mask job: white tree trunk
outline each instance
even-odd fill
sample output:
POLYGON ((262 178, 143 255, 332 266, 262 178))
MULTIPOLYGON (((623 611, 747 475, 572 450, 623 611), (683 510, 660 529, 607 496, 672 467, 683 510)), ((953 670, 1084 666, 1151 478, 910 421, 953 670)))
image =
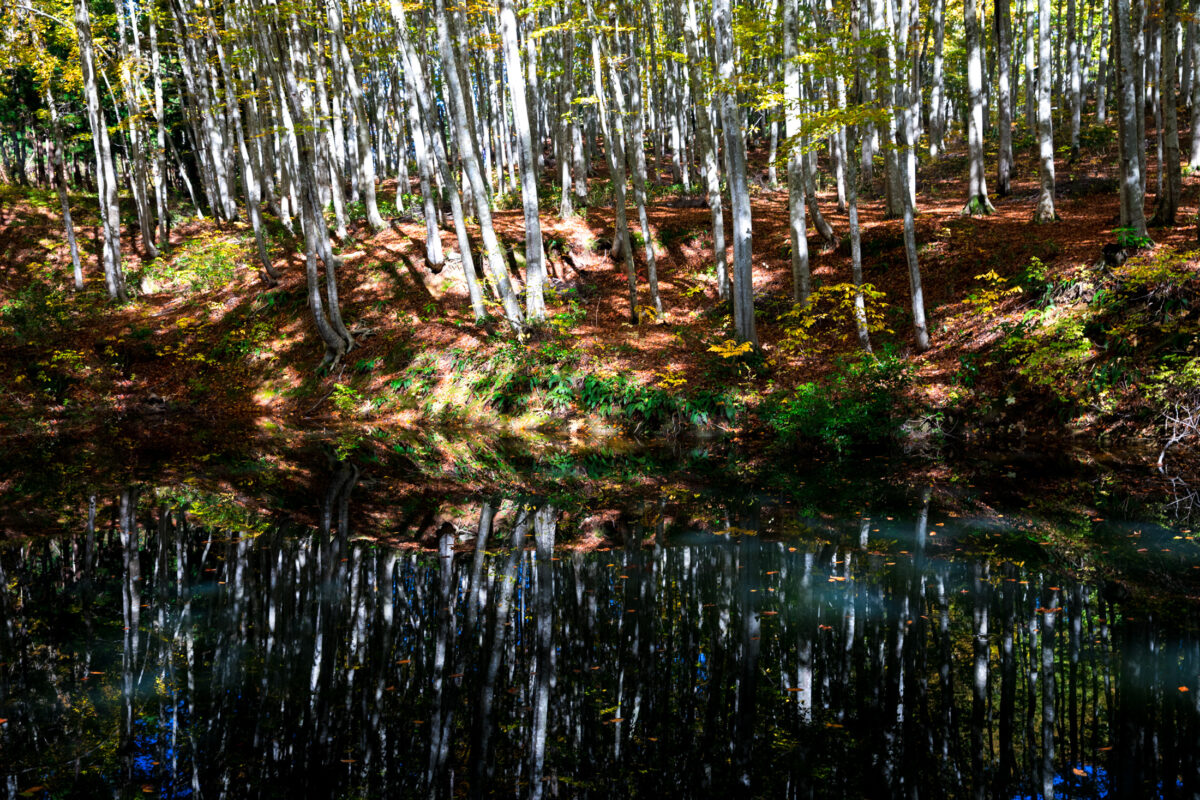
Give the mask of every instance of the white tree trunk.
POLYGON ((504 310, 506 319, 515 331, 523 328, 523 316, 508 276, 504 255, 494 229, 489 201, 480 168, 477 148, 467 110, 468 104, 459 73, 458 57, 450 38, 449 19, 444 0, 436 0, 434 15, 437 29, 438 47, 444 66, 445 89, 448 95, 446 104, 458 144, 459 154, 473 198, 491 278, 504 310))
POLYGON ((968 159, 969 181, 968 201, 962 210, 964 214, 989 214, 994 212, 987 193, 984 158, 984 133, 985 121, 983 90, 983 63, 980 28, 975 0, 964 0, 964 13, 967 53, 968 123, 968 159))
POLYGON ((1051 111, 1051 90, 1052 72, 1050 30, 1051 22, 1051 0, 1038 0, 1038 79, 1037 83, 1038 105, 1038 128, 1040 179, 1041 190, 1033 221, 1041 223, 1054 221, 1057 217, 1054 203, 1055 175, 1053 133, 1051 111))
POLYGON ((1130 0, 1114 0, 1113 15, 1117 30, 1118 69, 1119 123, 1121 151, 1121 162, 1122 226, 1132 228, 1136 235, 1148 236, 1144 210, 1144 194, 1140 150, 1141 140, 1137 118, 1144 109, 1137 92, 1137 82, 1135 72, 1141 65, 1136 62, 1132 32, 1130 0))
POLYGON ((76 31, 79 44, 81 72, 89 122, 94 146, 100 215, 103 233, 102 260, 107 288, 110 298, 122 301, 128 298, 121 261, 119 208, 117 196, 117 180, 113 163, 110 140, 100 101, 89 12, 85 0, 74 0, 73 5, 76 31))
POLYGON ((334 51, 335 63, 340 62, 340 68, 349 96, 355 124, 357 167, 356 174, 357 186, 366 210, 368 224, 375 231, 383 230, 385 224, 378 209, 375 184, 376 173, 370 138, 370 119, 366 111, 364 96, 351 55, 346 45, 340 4, 340 0, 327 0, 327 13, 332 35, 331 46, 334 51))
POLYGON ((798 303, 806 303, 812 290, 806 224, 806 191, 804 175, 804 157, 801 147, 801 79, 798 46, 800 0, 783 0, 784 113, 785 119, 785 134, 789 147, 787 173, 792 276, 793 280, 793 300, 798 303))
POLYGON ((545 272, 537 186, 537 166, 533 143, 529 112, 526 102, 526 82, 522 69, 517 32, 517 22, 512 0, 499 0, 499 23, 519 156, 525 233, 526 280, 526 319, 533 324, 545 319, 543 288, 545 272))
POLYGON ((734 65, 732 13, 729 0, 713 0, 713 25, 716 42, 717 73, 721 82, 720 103, 728 165, 728 180, 731 199, 734 247, 733 281, 734 324, 739 342, 747 342, 758 348, 755 318, 752 263, 752 229, 750 199, 746 171, 746 151, 742 128, 742 114, 734 89, 736 78, 734 65))

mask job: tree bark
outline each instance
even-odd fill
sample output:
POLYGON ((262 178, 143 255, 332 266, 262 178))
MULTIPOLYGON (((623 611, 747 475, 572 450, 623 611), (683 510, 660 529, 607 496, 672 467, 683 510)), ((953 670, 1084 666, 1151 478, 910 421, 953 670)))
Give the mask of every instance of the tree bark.
POLYGON ((1177 78, 1178 74, 1177 39, 1179 0, 1163 0, 1162 59, 1160 74, 1160 91, 1163 119, 1163 137, 1165 152, 1163 167, 1164 190, 1159 196, 1154 218, 1154 224, 1174 227, 1180 199, 1181 176, 1177 110, 1177 78))
POLYGON ((806 207, 803 153, 800 140, 801 128, 800 66, 798 62, 799 10, 800 0, 783 0, 784 113, 785 117, 785 134, 788 144, 788 161, 787 170, 789 217, 793 287, 793 300, 798 303, 807 303, 811 290, 811 282, 806 223, 806 207))
POLYGON ((703 62, 700 44, 700 32, 696 8, 696 0, 686 0, 686 15, 684 23, 685 43, 690 81, 697 114, 697 130, 708 202, 711 213, 718 296, 722 300, 728 297, 730 289, 727 264, 724 218, 717 147, 714 135, 713 104, 701 70, 703 62))
POLYGON ((983 90, 983 63, 980 28, 975 0, 964 0, 964 13, 967 55, 968 125, 968 156, 969 184, 968 199, 962 213, 966 215, 992 214, 994 210, 987 193, 984 159, 984 136, 985 120, 983 90))
POLYGON ((517 143, 520 165, 525 234, 526 280, 526 318, 531 324, 545 320, 545 307, 543 292, 545 269, 537 186, 537 166, 534 152, 529 111, 526 102, 526 81, 521 67, 520 50, 517 34, 517 22, 512 0, 499 0, 499 22, 513 118, 517 136, 517 143))
POLYGON ((1121 187, 1122 203, 1121 220, 1122 226, 1132 228, 1136 236, 1148 236, 1145 218, 1141 158, 1138 151, 1141 145, 1137 116, 1141 113, 1143 107, 1138 96, 1135 70, 1141 67, 1135 60, 1132 31, 1130 0, 1113 0, 1113 16, 1117 31, 1118 68, 1119 126, 1121 153, 1121 187))
POLYGON ((1050 37, 1051 15, 1051 0, 1038 0, 1038 131, 1040 162, 1040 179, 1041 191, 1034 216, 1034 221, 1039 223, 1052 222, 1057 218, 1054 199, 1055 183, 1055 172, 1053 134, 1051 112, 1051 46, 1050 37))
POLYGON ((746 152, 742 129, 742 116, 735 92, 736 75, 734 66, 732 13, 729 0, 713 0, 713 25, 716 42, 717 72, 721 83, 720 98, 721 114, 727 152, 728 178, 732 210, 734 249, 733 287, 734 323, 738 340, 758 348, 754 308, 752 262, 752 229, 750 201, 746 170, 746 152))
POLYGON ((327 15, 331 32, 331 43, 335 64, 340 68, 349 96, 351 108, 355 124, 357 167, 355 175, 357 187, 365 207, 368 223, 374 231, 379 231, 386 227, 378 209, 375 183, 376 173, 370 137, 370 119, 367 113, 364 96, 351 55, 346 44, 340 0, 327 0, 327 15))
POLYGON ((998 117, 999 137, 997 171, 997 192, 1002 197, 1007 196, 1011 190, 1010 182, 1013 161, 1012 142, 1012 111, 1010 63, 1011 33, 1010 0, 995 0, 998 96, 998 117))
POLYGON ((102 226, 102 260, 108 292, 111 299, 122 301, 128 299, 121 259, 120 240, 120 218, 117 194, 117 182, 108 130, 100 103, 90 18, 86 0, 73 0, 75 27, 79 44, 80 60, 89 124, 92 134, 96 164, 96 174, 102 226))
POLYGON ((467 100, 460 78, 457 55, 450 39, 449 20, 445 0, 436 0, 433 14, 436 22, 439 51, 444 65, 445 88, 448 94, 447 106, 458 144, 459 153, 471 192, 492 280, 509 325, 516 331, 521 331, 525 322, 507 274, 505 259, 494 229, 488 197, 480 170, 478 154, 467 110, 467 100))

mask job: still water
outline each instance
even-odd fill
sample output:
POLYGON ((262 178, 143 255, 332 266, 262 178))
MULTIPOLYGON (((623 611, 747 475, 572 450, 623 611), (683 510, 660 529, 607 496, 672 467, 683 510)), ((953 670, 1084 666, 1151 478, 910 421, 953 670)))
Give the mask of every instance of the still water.
POLYGON ((357 473, 343 469, 332 479, 313 526, 218 524, 191 505, 126 490, 82 504, 75 535, 0 546, 0 797, 324 798, 501 796, 506 797, 1196 797, 1200 792, 1200 636, 1165 611, 1140 608, 1112 581, 1073 580, 1048 563, 962 546, 981 537, 1007 535, 1003 523, 946 511, 925 492, 853 515, 819 513, 770 499, 725 506, 699 494, 642 501, 620 519, 594 522, 609 535, 604 547, 578 548, 591 509, 524 497, 478 499, 409 519, 430 547, 397 550, 350 523, 357 473))

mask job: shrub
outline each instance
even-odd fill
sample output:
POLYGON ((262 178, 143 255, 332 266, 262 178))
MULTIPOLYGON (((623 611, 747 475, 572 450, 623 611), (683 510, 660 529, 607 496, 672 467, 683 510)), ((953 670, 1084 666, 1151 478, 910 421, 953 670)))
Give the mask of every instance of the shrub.
POLYGON ((803 383, 782 397, 764 405, 763 417, 785 444, 808 443, 838 452, 844 452, 866 444, 876 444, 894 437, 905 420, 908 405, 905 398, 905 391, 911 382, 911 369, 891 352, 878 357, 866 355, 840 361, 837 373, 824 383, 803 383))

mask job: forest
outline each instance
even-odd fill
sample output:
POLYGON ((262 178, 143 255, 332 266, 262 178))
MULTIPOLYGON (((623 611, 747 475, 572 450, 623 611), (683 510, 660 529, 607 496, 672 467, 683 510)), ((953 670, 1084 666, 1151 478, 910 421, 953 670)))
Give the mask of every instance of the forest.
POLYGON ((1200 214, 1200 0, 7 0, 0 8, 0 796, 7 798, 762 797, 1197 797, 1200 788, 1200 214))
POLYGON ((503 427, 672 434, 715 427, 763 432, 774 442, 836 451, 909 437, 1132 436, 1170 446, 1194 440, 1200 410, 1194 170, 1200 167, 1200 138, 1189 136, 1200 114, 1200 43, 1192 8, 1165 2, 914 2, 636 3, 432 4, 197 2, 68 4, 23 0, 4 9, 2 122, 4 359, 15 368, 3 408, 9 422, 85 433, 101 421, 160 411, 207 416, 209 425, 243 426, 263 415, 302 426, 312 416, 364 425, 487 423, 503 427))

